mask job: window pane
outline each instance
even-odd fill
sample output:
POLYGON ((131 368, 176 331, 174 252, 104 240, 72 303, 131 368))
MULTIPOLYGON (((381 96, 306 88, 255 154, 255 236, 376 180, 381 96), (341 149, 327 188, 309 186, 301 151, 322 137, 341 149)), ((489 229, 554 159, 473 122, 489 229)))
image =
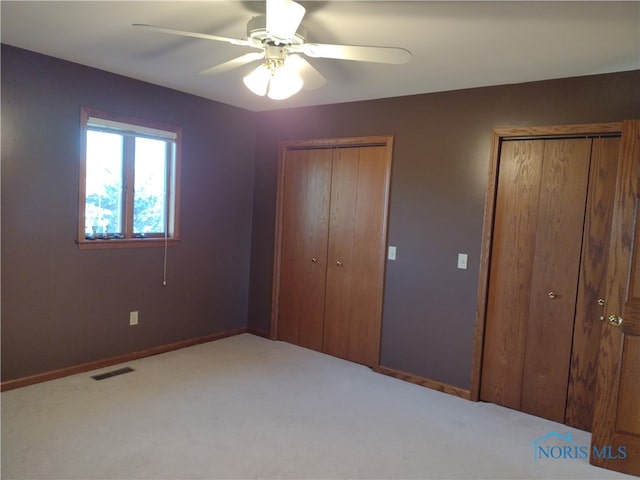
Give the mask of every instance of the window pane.
POLYGON ((168 143, 161 140, 137 137, 135 143, 135 173, 133 224, 134 234, 164 233, 166 222, 166 202, 165 198, 167 179, 167 151, 168 143))
POLYGON ((123 139, 122 135, 93 131, 87 131, 86 160, 86 176, 85 235, 100 236, 107 234, 122 234, 122 201, 123 157, 123 139))

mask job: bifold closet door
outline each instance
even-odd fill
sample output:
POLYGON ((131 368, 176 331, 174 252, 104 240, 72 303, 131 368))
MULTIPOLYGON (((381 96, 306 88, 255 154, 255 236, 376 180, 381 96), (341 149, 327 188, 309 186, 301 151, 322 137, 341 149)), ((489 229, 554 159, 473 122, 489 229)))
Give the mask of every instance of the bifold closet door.
POLYGON ((596 380, 597 360, 603 322, 605 316, 606 278, 615 193, 621 141, 619 137, 602 137, 593 139, 589 183, 582 248, 582 256, 576 308, 574 331, 565 421, 567 425, 591 432, 592 426, 596 380))
POLYGON ((583 230, 591 150, 591 139, 516 140, 503 142, 500 160, 489 281, 481 390, 481 399, 561 422, 564 421, 583 230))
POLYGON ((323 352, 370 366, 378 365, 379 357, 384 271, 384 255, 386 242, 385 219, 388 177, 387 148, 382 146, 359 146, 334 149, 330 210, 324 334, 323 352))
POLYGON ((272 337, 373 367, 379 362, 389 189, 393 145, 391 135, 334 139, 325 139, 282 142, 280 148, 276 237, 274 257, 274 276, 272 337))
POLYGON ((285 179, 282 191, 282 229, 281 244, 278 337, 282 340, 316 350, 322 350, 324 317, 329 207, 330 202, 332 161, 330 149, 293 149, 288 151, 283 166, 285 179))
POLYGON ((521 409, 522 411, 560 422, 564 421, 574 325, 578 278, 580 269, 581 250, 591 153, 591 139, 570 139, 566 140, 545 140, 538 210, 538 220, 531 287, 530 306, 525 347, 521 409))

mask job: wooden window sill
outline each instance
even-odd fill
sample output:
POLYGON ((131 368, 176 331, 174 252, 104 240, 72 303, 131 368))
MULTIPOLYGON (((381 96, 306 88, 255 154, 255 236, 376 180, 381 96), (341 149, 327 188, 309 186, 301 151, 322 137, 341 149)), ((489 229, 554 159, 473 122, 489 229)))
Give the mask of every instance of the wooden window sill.
POLYGON ((138 248, 164 247, 166 241, 167 246, 176 246, 180 244, 180 239, 172 238, 165 240, 165 238, 126 238, 124 239, 101 239, 89 240, 85 239, 81 240, 76 240, 79 249, 83 250, 98 249, 138 248))

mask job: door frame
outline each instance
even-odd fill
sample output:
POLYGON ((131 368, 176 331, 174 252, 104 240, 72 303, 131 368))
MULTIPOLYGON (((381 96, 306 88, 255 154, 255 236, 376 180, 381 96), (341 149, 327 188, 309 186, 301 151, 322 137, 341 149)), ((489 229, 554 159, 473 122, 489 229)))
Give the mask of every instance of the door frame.
MULTIPOLYGON (((279 301, 280 289, 280 272, 284 200, 284 184, 285 180, 284 163, 287 151, 301 149, 327 149, 343 147, 357 147, 382 146, 387 149, 387 163, 385 185, 385 202, 383 210, 382 234, 386 246, 388 233, 388 219, 389 213, 391 168, 393 151, 393 135, 375 135, 354 137, 293 140, 279 142, 275 230, 272 293, 272 299, 271 318, 269 336, 270 340, 277 340, 278 334, 279 301)), ((386 260, 385 262, 384 276, 386 272, 386 260)), ((384 278, 383 279, 383 291, 384 289, 384 278)))
POLYGON ((487 192, 485 202, 481 250, 475 326, 473 346, 470 397, 471 401, 479 401, 485 333, 490 266, 498 180, 498 172, 500 161, 501 147, 503 140, 526 139, 545 139, 577 137, 584 135, 597 135, 618 134, 622 133, 622 122, 612 122, 610 123, 580 124, 507 128, 497 128, 492 130, 492 134, 487 192))

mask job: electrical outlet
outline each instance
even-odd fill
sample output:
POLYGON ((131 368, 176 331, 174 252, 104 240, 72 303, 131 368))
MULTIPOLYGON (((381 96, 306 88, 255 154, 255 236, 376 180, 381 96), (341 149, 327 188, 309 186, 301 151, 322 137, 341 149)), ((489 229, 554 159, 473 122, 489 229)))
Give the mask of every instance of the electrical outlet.
POLYGON ((459 253, 458 255, 458 259, 457 268, 460 269, 467 269, 468 259, 468 254, 464 253, 459 253))
POLYGON ((388 249, 388 259, 391 260, 396 260, 396 246, 389 246, 388 249))
POLYGON ((130 326, 133 326, 138 325, 138 311, 134 311, 130 312, 130 318, 129 322, 130 326))

